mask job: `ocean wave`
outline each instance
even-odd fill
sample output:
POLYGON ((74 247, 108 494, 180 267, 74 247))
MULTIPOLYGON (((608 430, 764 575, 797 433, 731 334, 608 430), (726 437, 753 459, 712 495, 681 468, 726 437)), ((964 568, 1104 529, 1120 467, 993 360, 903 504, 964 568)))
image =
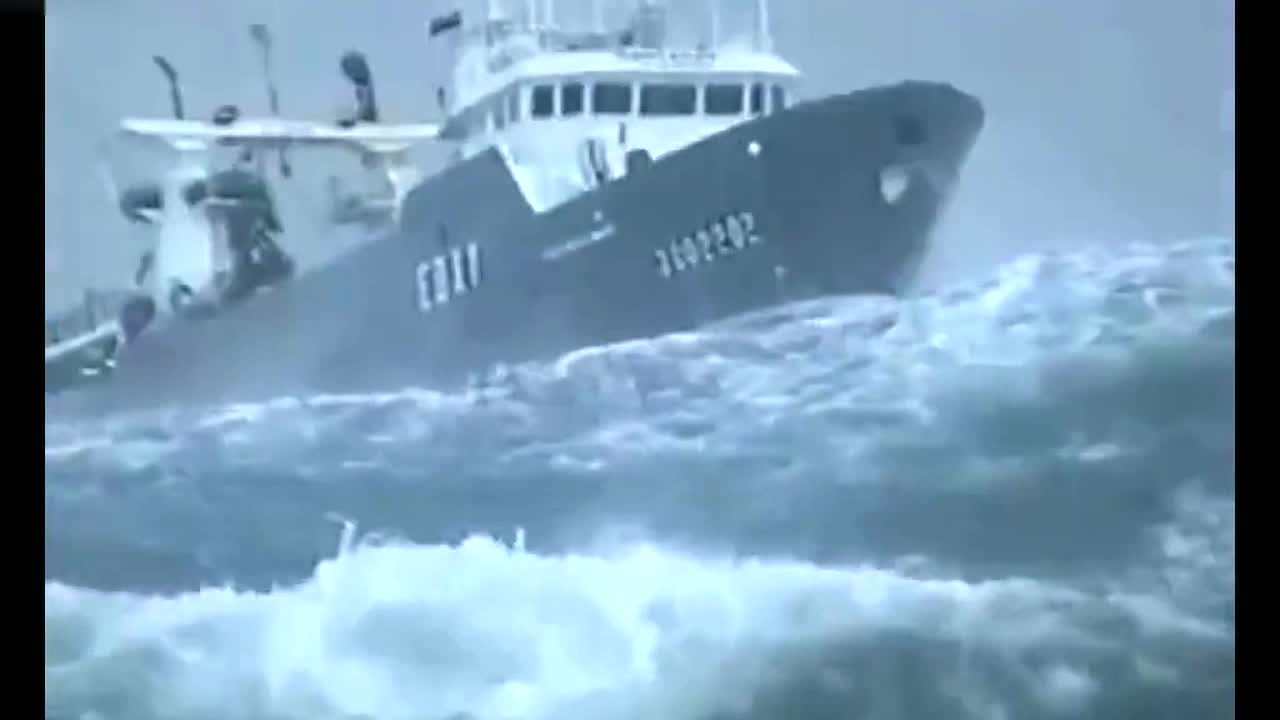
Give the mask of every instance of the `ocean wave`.
POLYGON ((1091 594, 1025 578, 978 582, 922 578, 874 567, 820 567, 803 561, 711 559, 643 543, 590 554, 538 555, 482 536, 453 545, 359 544, 320 564, 305 582, 259 594, 223 587, 170 596, 103 593, 52 583, 46 586, 46 705, 70 718, 92 708, 103 718, 376 718, 390 720, 593 718, 616 719, 836 718, 858 710, 865 717, 1044 717, 1153 700, 1173 712, 1172 695, 1192 704, 1220 700, 1233 671, 1233 629, 1183 614, 1156 595, 1091 594), (1209 686, 1172 693, 1186 673, 1206 670, 1213 672, 1209 686), (1185 658, 1192 647, 1202 664, 1189 666, 1185 658))
POLYGON ((909 299, 851 298, 806 302, 726 321, 700 331, 572 352, 555 362, 500 368, 454 394, 417 389, 354 397, 281 398, 267 403, 139 414, 90 423, 46 421, 46 702, 51 717, 155 718, 602 718, 874 718, 1205 717, 1230 712, 1234 689, 1234 242, 1210 238, 1181 244, 1114 248, 1020 258, 987 279, 909 299), (344 544, 333 557, 330 510, 398 539, 344 544), (503 541, 517 525, 528 529, 529 543, 503 541))
POLYGON ((412 389, 374 395, 286 397, 263 403, 130 414, 101 423, 46 422, 46 462, 102 462, 140 466, 195 448, 235 453, 236 462, 252 464, 260 448, 273 458, 289 448, 320 452, 328 467, 330 431, 342 430, 354 463, 378 463, 382 454, 414 446, 431 455, 420 459, 447 460, 450 449, 463 447, 473 456, 476 442, 492 444, 506 460, 534 455, 592 468, 614 459, 608 449, 705 452, 724 445, 737 451, 753 433, 773 431, 780 423, 822 420, 851 429, 872 430, 922 424, 983 392, 989 406, 1044 405, 1045 399, 1085 392, 1100 393, 1135 373, 1173 373, 1234 362, 1234 241, 1208 239, 1197 242, 1025 257, 1002 268, 994 278, 903 301, 877 297, 820 300, 781 307, 720 323, 700 331, 580 350, 549 363, 497 369, 461 394, 412 389), (603 455, 574 452, 587 445, 603 455))

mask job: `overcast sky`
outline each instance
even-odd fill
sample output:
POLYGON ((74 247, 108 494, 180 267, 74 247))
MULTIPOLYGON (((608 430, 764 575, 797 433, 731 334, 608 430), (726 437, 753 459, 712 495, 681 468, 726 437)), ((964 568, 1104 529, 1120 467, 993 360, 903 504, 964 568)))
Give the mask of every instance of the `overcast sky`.
MULTIPOLYGON (((1170 240, 1217 231, 1223 226, 1222 171, 1233 151, 1222 129, 1221 94, 1234 83, 1234 6, 1220 0, 776 0, 771 4, 777 47, 806 73, 810 96, 907 78, 948 81, 984 99, 989 119, 944 227, 930 270, 937 277, 972 274, 1016 253, 1069 244, 1137 239, 1170 240)), ((424 42, 424 21, 447 3, 427 0, 50 0, 46 7, 46 307, 62 306, 85 286, 126 284, 145 237, 125 225, 106 199, 94 167, 97 143, 123 114, 166 115, 168 98, 150 55, 164 53, 180 68, 192 111, 203 113, 227 101, 257 112, 266 106, 257 61, 244 26, 251 22, 270 22, 277 34, 277 68, 285 110, 296 115, 330 117, 343 93, 335 59, 351 46, 367 51, 380 84, 380 101, 389 120, 429 117, 440 59, 424 42)), ((303 167, 284 201, 286 219, 318 213, 323 177, 307 176, 303 167)), ((319 230, 288 239, 302 256, 325 256, 348 240, 319 230)), ((294 218, 294 228, 310 226, 306 219, 294 218)))

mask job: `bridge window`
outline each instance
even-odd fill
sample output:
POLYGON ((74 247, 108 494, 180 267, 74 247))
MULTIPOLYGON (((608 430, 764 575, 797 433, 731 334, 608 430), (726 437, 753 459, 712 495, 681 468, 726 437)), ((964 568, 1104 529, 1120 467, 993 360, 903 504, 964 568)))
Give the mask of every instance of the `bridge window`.
POLYGON ((705 87, 704 105, 706 114, 715 116, 738 115, 742 113, 744 105, 744 86, 733 84, 712 84, 705 87))
POLYGON ((626 115, 631 113, 632 103, 632 97, 631 86, 627 84, 611 83, 600 83, 593 86, 592 91, 592 111, 598 114, 626 115))
POLYGON ((519 122, 521 115, 521 101, 519 88, 513 88, 507 95, 507 110, 509 122, 514 123, 519 122))
POLYGON ((641 87, 640 96, 640 111, 641 115, 660 116, 676 116, 691 115, 696 112, 697 98, 697 88, 692 85, 646 85, 641 87))
POLYGON ((575 116, 581 114, 584 108, 584 86, 580 83, 566 83, 561 88, 561 113, 565 116, 575 116))
POLYGON ((492 109, 493 125, 496 130, 502 130, 506 124, 506 107, 502 97, 497 97, 492 100, 492 109))
POLYGON ((779 112, 786 109, 786 94, 784 88, 778 85, 771 86, 771 112, 779 112))
POLYGON ((531 116, 535 118, 550 118, 554 113, 554 87, 547 85, 540 85, 532 87, 531 100, 531 116))
POLYGON ((765 98, 763 85, 759 83, 754 83, 750 89, 750 113, 754 116, 764 114, 764 102, 765 98))
POLYGON ((476 105, 468 108, 464 111, 463 116, 468 135, 481 135, 489 131, 490 127, 490 114, 487 108, 482 105, 476 105))
POLYGON ((461 112, 460 122, 464 129, 464 132, 468 135, 475 135, 482 134, 486 129, 487 118, 485 114, 474 108, 469 108, 461 112))

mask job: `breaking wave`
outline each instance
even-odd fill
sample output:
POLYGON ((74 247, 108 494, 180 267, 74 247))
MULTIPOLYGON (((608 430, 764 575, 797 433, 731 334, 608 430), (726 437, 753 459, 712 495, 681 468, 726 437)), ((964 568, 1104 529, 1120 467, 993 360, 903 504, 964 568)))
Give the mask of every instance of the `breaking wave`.
POLYGON ((142 414, 91 424, 46 424, 46 705, 48 717, 392 720, 866 718, 1196 718, 1234 713, 1234 241, 1207 239, 1167 246, 1138 246, 1023 258, 989 279, 900 302, 877 298, 821 300, 739 318, 695 333, 574 352, 554 363, 505 368, 460 394, 411 390, 379 396, 287 398, 256 405, 142 414), (360 538, 348 520, 334 553, 335 511, 372 531, 360 538))

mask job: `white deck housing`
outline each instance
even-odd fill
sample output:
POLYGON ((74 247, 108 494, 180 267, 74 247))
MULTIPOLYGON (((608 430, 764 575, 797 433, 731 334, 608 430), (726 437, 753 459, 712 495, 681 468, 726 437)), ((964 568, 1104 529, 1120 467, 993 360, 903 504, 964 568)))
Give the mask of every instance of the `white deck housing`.
POLYGON ((664 4, 642 0, 634 2, 629 20, 623 27, 605 31, 598 16, 592 19, 592 29, 576 30, 548 19, 557 17, 552 3, 524 3, 523 18, 507 12, 496 2, 490 2, 487 14, 472 22, 461 12, 454 47, 454 67, 441 138, 457 142, 461 158, 495 147, 502 152, 535 209, 544 210, 625 171, 627 152, 644 149, 654 160, 753 117, 784 109, 801 76, 796 68, 772 51, 765 2, 758 2, 752 36, 724 36, 713 4, 707 37, 689 47, 670 42, 667 31, 668 11, 664 4))

